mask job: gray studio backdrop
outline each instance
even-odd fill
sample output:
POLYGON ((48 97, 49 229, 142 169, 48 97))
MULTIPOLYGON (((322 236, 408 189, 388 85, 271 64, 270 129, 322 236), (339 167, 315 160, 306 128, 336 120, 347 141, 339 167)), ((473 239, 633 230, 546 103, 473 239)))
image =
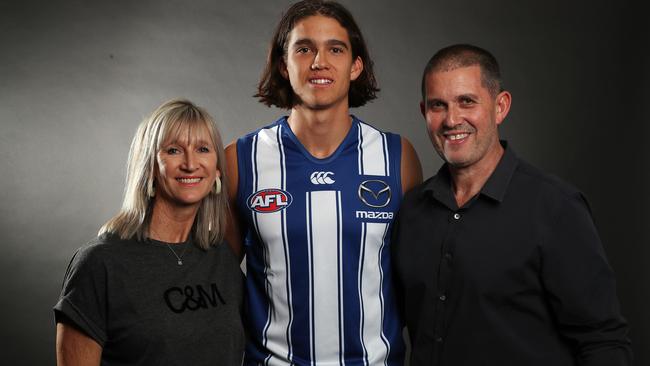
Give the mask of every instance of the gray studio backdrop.
MULTIPOLYGON (((73 251, 93 237, 98 229, 120 206, 128 147, 138 122, 164 100, 184 96, 207 108, 217 120, 227 142, 277 118, 285 111, 265 107, 252 98, 264 62, 270 33, 289 1, 64 1, 0 0, 0 296, 0 360, 7 365, 53 365, 55 327, 51 307, 56 302, 67 263, 73 251)), ((642 12, 625 2, 499 1, 468 0, 456 3, 437 1, 345 1, 360 23, 374 57, 381 90, 378 100, 352 113, 378 127, 400 133, 412 141, 422 161, 426 177, 434 173, 441 164, 430 145, 418 107, 421 70, 435 49, 455 42, 472 42, 493 51, 501 62, 507 87, 514 94, 513 108, 501 131, 520 156, 582 188, 591 201, 595 219, 617 276, 623 311, 630 322, 638 365, 650 364, 649 271, 644 264, 649 257, 648 206, 648 107, 648 32, 642 12)))

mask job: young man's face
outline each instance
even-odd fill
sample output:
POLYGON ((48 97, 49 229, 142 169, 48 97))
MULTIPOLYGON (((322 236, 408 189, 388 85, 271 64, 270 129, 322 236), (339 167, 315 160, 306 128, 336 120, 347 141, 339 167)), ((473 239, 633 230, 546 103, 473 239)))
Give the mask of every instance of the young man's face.
POLYGON ((347 109, 350 82, 359 76, 363 68, 362 60, 358 57, 353 60, 351 46, 347 31, 335 19, 319 15, 315 15, 303 19, 297 22, 289 34, 286 59, 282 71, 283 76, 289 79, 293 91, 299 99, 297 105, 312 109, 325 109, 344 105, 347 109))
POLYGON ((421 105, 421 111, 427 123, 427 128, 434 147, 443 160, 455 168, 465 168, 481 163, 489 155, 499 150, 498 132, 497 127, 504 119, 509 109, 510 95, 506 92, 499 93, 495 98, 482 83, 480 66, 460 67, 449 71, 435 71, 429 74, 425 80, 426 99, 421 105))

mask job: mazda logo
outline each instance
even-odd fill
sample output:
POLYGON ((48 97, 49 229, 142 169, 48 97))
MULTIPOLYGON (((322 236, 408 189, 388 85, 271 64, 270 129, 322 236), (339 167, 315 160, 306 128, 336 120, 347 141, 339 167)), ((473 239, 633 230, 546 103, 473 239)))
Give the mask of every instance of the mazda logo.
POLYGON ((381 208, 387 206, 390 202, 392 193, 389 186, 386 182, 379 180, 366 180, 359 185, 358 192, 358 196, 362 202, 368 206, 375 208, 381 208))

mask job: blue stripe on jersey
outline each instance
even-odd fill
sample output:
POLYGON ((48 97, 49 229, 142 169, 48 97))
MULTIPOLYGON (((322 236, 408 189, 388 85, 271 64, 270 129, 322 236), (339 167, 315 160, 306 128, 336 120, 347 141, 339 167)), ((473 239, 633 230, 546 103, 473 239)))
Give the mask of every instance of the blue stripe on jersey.
MULTIPOLYGON (((386 242, 386 236, 388 233, 388 225, 386 225, 382 239, 378 260, 378 266, 380 270, 380 289, 383 289, 384 276, 382 264, 382 257, 384 254, 384 250, 386 242)), ((383 291, 380 291, 379 294, 380 298, 381 310, 381 328, 384 329, 384 298, 383 291)), ((383 332, 381 332, 381 338, 385 345, 388 350, 384 358, 384 364, 387 364, 388 355, 390 354, 390 345, 388 341, 383 332)))
POLYGON ((382 132, 354 118, 350 131, 337 150, 327 159, 316 159, 305 150, 283 119, 239 139, 237 145, 240 174, 238 202, 246 235, 248 312, 248 324, 251 341, 247 346, 244 364, 290 365, 315 365, 323 363, 358 365, 400 365, 403 361, 403 345, 401 341, 401 322, 397 315, 390 284, 390 261, 388 249, 392 217, 396 213, 401 197, 400 167, 401 143, 399 136, 382 132), (390 187, 392 197, 385 207, 370 207, 360 197, 360 186, 370 179, 390 187), (280 190, 291 195, 290 205, 276 197, 265 201, 286 204, 277 211, 267 212, 248 204, 247 198, 263 189, 280 190))
POLYGON ((366 231, 366 223, 362 223, 362 230, 360 247, 361 247, 359 259, 358 286, 359 290, 360 310, 360 319, 359 338, 363 349, 363 353, 364 365, 368 365, 368 354, 367 349, 363 340, 363 335, 364 323, 365 315, 363 309, 362 279, 363 275, 363 265, 365 253, 366 231))
POLYGON ((385 167, 385 174, 386 176, 390 176, 390 161, 388 153, 388 148, 386 140, 386 135, 382 134, 383 151, 384 155, 385 167))

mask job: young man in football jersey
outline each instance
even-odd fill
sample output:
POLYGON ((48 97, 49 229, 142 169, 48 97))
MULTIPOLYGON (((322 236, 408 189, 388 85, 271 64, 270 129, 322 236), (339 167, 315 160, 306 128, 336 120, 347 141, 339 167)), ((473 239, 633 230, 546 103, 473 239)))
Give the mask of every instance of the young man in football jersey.
POLYGON ((404 356, 401 321, 398 317, 392 290, 389 240, 392 221, 404 193, 423 180, 420 163, 411 144, 401 136, 383 132, 349 114, 349 108, 361 106, 376 97, 377 87, 365 41, 351 14, 339 3, 327 1, 301 1, 291 6, 280 21, 273 37, 266 67, 256 95, 262 103, 290 110, 290 114, 238 140, 226 148, 231 201, 244 243, 247 266, 247 317, 249 338, 244 364, 303 365, 339 363, 402 365, 404 356))

